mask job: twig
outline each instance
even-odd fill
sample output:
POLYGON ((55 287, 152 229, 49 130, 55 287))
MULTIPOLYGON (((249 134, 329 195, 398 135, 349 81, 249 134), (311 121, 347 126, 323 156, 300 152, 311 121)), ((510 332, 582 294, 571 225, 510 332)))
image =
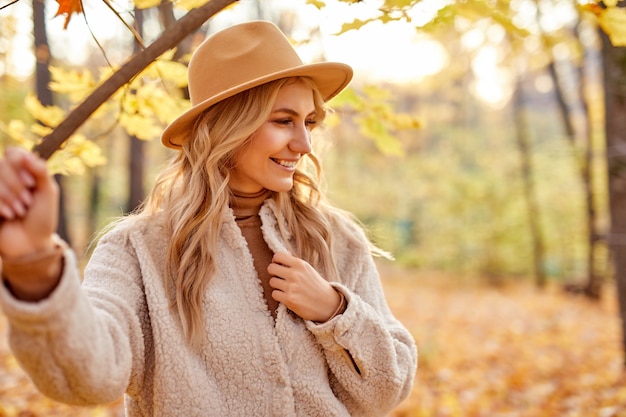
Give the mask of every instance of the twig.
POLYGON ((20 0, 14 0, 5 5, 1 6, 0 7, 0 11, 18 2, 20 0))

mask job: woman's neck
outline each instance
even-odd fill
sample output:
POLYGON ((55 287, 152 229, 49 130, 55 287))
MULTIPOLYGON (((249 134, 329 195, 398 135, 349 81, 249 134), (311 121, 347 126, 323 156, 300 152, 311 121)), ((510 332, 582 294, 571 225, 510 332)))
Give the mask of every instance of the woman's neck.
POLYGON ((230 206, 234 213, 236 218, 242 218, 252 216, 258 214, 261 206, 266 199, 269 198, 272 193, 269 189, 263 189, 254 193, 246 193, 233 190, 230 201, 230 206))

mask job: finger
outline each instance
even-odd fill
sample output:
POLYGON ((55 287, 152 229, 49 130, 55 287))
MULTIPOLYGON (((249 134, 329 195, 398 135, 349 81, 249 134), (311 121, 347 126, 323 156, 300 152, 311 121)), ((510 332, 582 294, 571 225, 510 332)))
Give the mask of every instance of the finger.
MULTIPOLYGON (((22 203, 27 207, 32 204, 31 190, 37 184, 32 172, 34 155, 26 150, 15 148, 8 148, 5 152, 5 157, 2 166, 3 180, 9 191, 13 193, 15 198, 19 198, 22 203)), ((36 169, 40 169, 38 166, 36 169)))
POLYGON ((44 184, 50 184, 50 179, 45 160, 32 153, 28 153, 24 155, 24 161, 27 172, 31 175, 36 187, 44 184))
POLYGON ((25 212, 26 208, 33 202, 29 191, 22 183, 14 169, 5 161, 0 166, 0 195, 0 211, 5 219, 11 219, 22 216, 25 212))
MULTIPOLYGON (((283 291, 277 290, 276 289, 272 291, 271 295, 274 300, 278 302, 282 303, 286 305, 287 298, 285 293, 283 291)), ((288 306, 287 306, 288 308, 290 307, 288 306)))
POLYGON ((0 159, 0 216, 5 219, 10 220, 24 217, 35 200, 35 193, 42 191, 50 195, 54 194, 56 185, 48 175, 45 161, 29 151, 19 148, 12 147, 5 150, 4 158, 0 159))
POLYGON ((287 282, 284 280, 278 277, 272 277, 268 282, 270 286, 271 287, 277 290, 281 291, 285 291, 287 288, 287 282))
POLYGON ((280 278, 285 279, 289 278, 290 274, 290 268, 278 263, 274 262, 269 265, 268 264, 267 270, 270 275, 276 277, 280 278))
POLYGON ((276 263, 287 266, 291 266, 296 258, 288 253, 286 252, 276 252, 273 257, 272 260, 275 264, 276 263))
POLYGON ((58 184, 49 174, 46 161, 35 154, 28 152, 23 155, 23 165, 24 169, 22 171, 26 181, 29 181, 32 185, 29 189, 29 191, 50 196, 54 196, 58 195, 58 184))
POLYGON ((12 220, 16 218, 17 215, 11 207, 2 202, 0 202, 0 226, 2 223, 2 219, 8 220, 12 220))
POLYGON ((28 163, 29 154, 32 156, 32 153, 22 149, 14 148, 8 148, 5 153, 5 156, 7 160, 14 168, 25 187, 30 188, 35 187, 35 180, 33 176, 27 169, 24 165, 28 163))
POLYGON ((35 186, 35 180, 32 174, 26 170, 24 169, 20 169, 18 173, 22 181, 25 185, 26 187, 31 188, 35 186))

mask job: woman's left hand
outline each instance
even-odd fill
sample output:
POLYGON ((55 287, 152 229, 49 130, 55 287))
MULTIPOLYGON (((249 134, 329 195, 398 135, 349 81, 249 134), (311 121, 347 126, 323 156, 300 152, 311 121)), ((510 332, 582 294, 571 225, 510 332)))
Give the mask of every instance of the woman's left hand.
POLYGON ((267 270, 272 277, 269 282, 270 286, 274 289, 272 296, 275 300, 283 304, 303 319, 318 322, 324 322, 330 319, 339 306, 341 298, 335 289, 307 262, 299 258, 284 252, 277 252, 273 257, 272 261, 267 270))

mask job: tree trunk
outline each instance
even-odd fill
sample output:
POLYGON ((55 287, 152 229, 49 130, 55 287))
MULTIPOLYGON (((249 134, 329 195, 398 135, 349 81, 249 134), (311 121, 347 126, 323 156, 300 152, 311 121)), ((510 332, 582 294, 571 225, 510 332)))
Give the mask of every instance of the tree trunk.
POLYGON ((589 108, 589 98, 585 88, 594 82, 588 80, 589 56, 589 50, 578 35, 579 43, 584 53, 581 65, 579 69, 579 93, 584 119, 583 130, 580 137, 583 142, 583 148, 581 158, 581 178, 584 189, 586 214, 588 251, 587 256, 587 281, 584 292, 589 298, 597 300, 601 297, 602 285, 604 278, 597 266, 598 259, 596 255, 600 240, 600 234, 598 226, 595 202, 593 161, 594 137, 592 126, 594 121, 589 108))
POLYGON ((519 151, 524 198, 526 203, 529 229, 532 244, 533 260, 533 264, 536 287, 541 289, 545 287, 546 283, 546 277, 543 268, 545 254, 543 238, 541 233, 540 218, 540 214, 534 188, 532 170, 530 141, 525 114, 522 80, 518 79, 515 90, 513 100, 513 107, 517 138, 517 143, 519 151))
MULTIPOLYGON (((144 180, 144 160, 145 156, 144 147, 144 142, 135 136, 129 136, 129 191, 126 211, 130 212, 134 211, 141 203, 145 197, 145 192, 143 184, 144 180)), ((135 16, 135 29, 139 35, 143 38, 143 28, 144 14, 142 9, 135 8, 134 14, 135 16)), ((141 50, 141 45, 135 40, 135 54, 141 50)))
MULTIPOLYGON (((37 97, 40 103, 45 106, 49 106, 53 105, 53 99, 52 92, 49 87, 51 77, 49 69, 50 57, 51 57, 46 30, 45 5, 43 0, 33 0, 32 4, 33 10, 34 41, 35 47, 36 64, 35 75, 36 91, 37 97)), ((55 178, 59 186, 60 194, 60 207, 57 234, 70 244, 67 220, 66 208, 64 202, 64 190, 62 176, 56 174, 55 178)))
POLYGON ((584 130, 578 132, 572 121, 571 106, 567 103, 555 62, 551 61, 547 69, 553 81, 555 97, 567 139, 571 146, 580 178, 581 184, 585 198, 585 223, 587 235, 587 261, 586 282, 583 286, 575 283, 576 288, 583 291, 587 296, 593 299, 599 299, 601 290, 601 279, 596 273, 596 249, 598 242, 598 234, 594 200, 592 171, 591 167, 592 163, 592 143, 590 123, 590 116, 584 92, 586 79, 584 75, 584 59, 579 70, 579 88, 580 104, 584 116, 579 119, 584 121, 584 130))
POLYGON ((602 33, 602 46, 604 65, 605 104, 605 121, 610 223, 610 231, 608 237, 617 287, 617 291, 622 327, 623 350, 625 354, 624 364, 626 368, 626 48, 613 47, 606 35, 602 33))

